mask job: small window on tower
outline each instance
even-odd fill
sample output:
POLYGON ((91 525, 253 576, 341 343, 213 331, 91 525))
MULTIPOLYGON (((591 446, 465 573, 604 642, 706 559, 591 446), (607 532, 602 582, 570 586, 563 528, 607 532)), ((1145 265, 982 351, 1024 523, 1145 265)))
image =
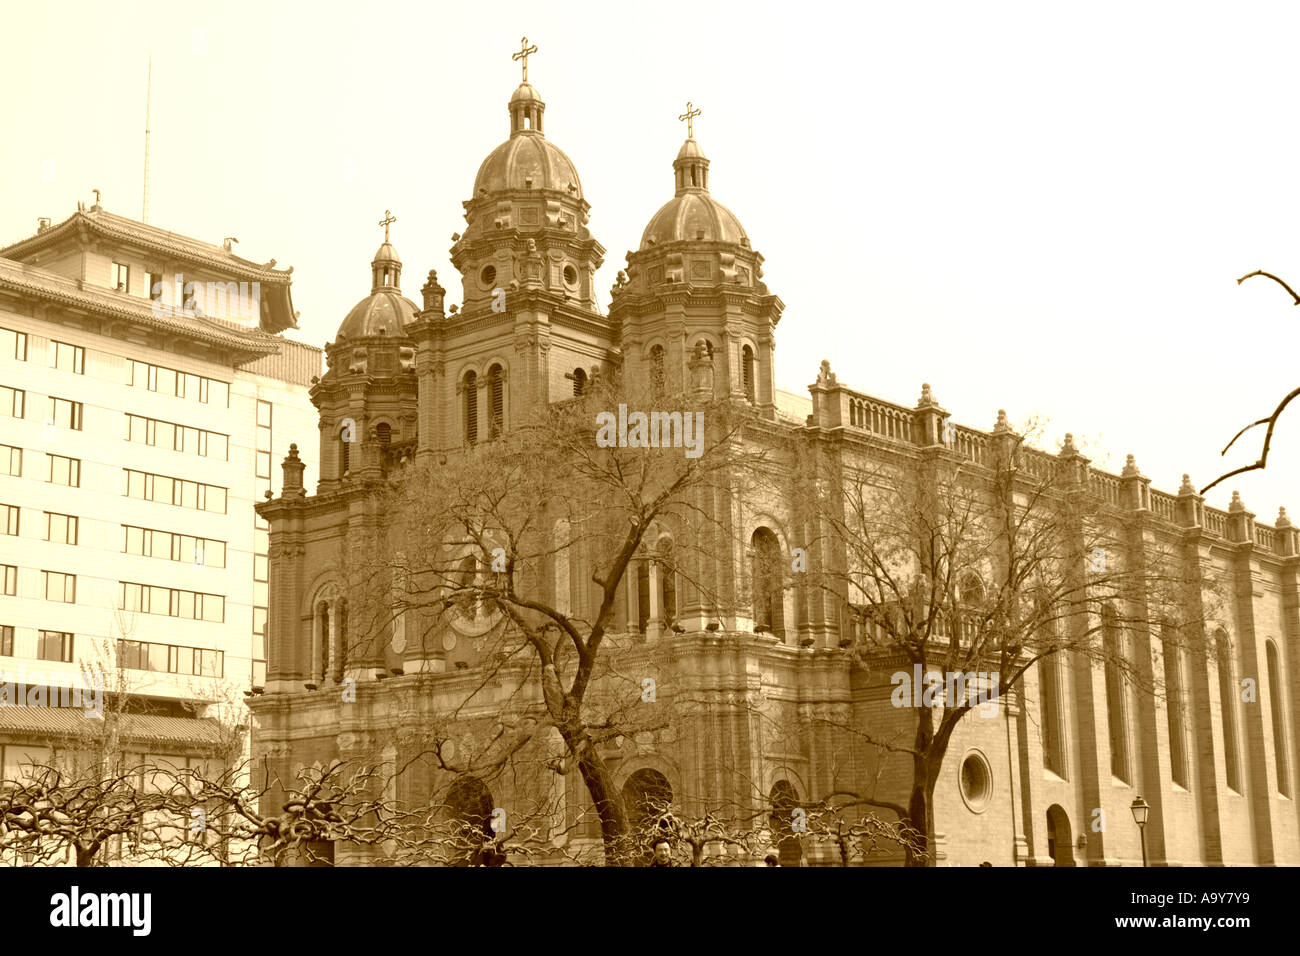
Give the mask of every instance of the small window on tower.
POLYGON ((585 371, 579 367, 574 370, 572 378, 574 383, 573 392, 574 396, 582 396, 585 392, 587 384, 587 376, 585 371))
POLYGON ((492 265, 485 265, 480 273, 480 282, 485 287, 490 287, 496 282, 496 268, 492 265))

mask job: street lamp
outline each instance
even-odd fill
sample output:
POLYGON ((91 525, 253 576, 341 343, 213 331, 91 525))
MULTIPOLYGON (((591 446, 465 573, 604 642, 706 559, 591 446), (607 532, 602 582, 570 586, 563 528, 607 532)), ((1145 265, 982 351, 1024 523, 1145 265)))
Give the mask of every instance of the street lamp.
POLYGON ((1145 826, 1147 822, 1150 807, 1141 796, 1136 796, 1130 808, 1141 835, 1142 856, 1143 866, 1147 867, 1147 861, 1145 841, 1145 826))

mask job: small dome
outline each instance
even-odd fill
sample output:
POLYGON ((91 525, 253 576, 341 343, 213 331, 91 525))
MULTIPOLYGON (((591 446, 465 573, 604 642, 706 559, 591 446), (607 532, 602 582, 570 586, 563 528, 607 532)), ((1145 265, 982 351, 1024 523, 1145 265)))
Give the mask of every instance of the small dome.
POLYGON ((540 189, 558 190, 569 194, 576 200, 582 197, 581 184, 575 165, 563 151, 534 130, 514 135, 491 152, 480 167, 474 185, 474 199, 479 198, 483 193, 507 190, 540 189), (568 190, 571 183, 577 191, 568 190))
POLYGON ((405 327, 414 321, 419 308, 413 302, 394 290, 387 289, 374 292, 354 306, 339 328, 337 338, 358 339, 372 337, 399 337, 405 335, 405 327))
POLYGON ((688 138, 684 143, 676 157, 679 160, 689 158, 705 158, 703 153, 697 141, 693 138, 688 138))
POLYGON ((375 254, 373 262, 377 263, 382 262, 400 262, 394 248, 389 241, 385 241, 379 248, 375 254))
POLYGON ((747 234, 734 214, 706 192, 691 191, 675 196, 652 217, 643 234, 640 246, 642 251, 653 246, 682 240, 717 241, 739 244, 747 238, 747 234))
POLYGON ((531 84, 523 81, 513 94, 510 100, 510 104, 523 101, 541 101, 541 96, 537 89, 531 84))

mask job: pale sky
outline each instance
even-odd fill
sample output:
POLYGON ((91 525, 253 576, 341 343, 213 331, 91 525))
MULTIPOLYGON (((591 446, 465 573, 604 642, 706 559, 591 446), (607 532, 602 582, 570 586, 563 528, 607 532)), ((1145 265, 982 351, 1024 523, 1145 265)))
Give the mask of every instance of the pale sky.
MULTIPOLYGON (((480 161, 508 135, 507 101, 521 75, 511 57, 524 33, 539 47, 528 72, 547 103, 546 134, 575 161, 607 261, 597 278, 603 300, 648 219, 672 194, 671 163, 683 138, 686 100, 702 108, 695 135, 711 160, 710 191, 737 215, 765 260, 765 282, 787 305, 777 332, 777 384, 804 394, 824 357, 848 386, 910 407, 925 380, 958 423, 989 430, 1000 406, 1016 421, 1035 413, 1051 418, 1051 449, 1068 430, 1090 442, 1098 465, 1117 472, 1130 451, 1157 488, 1175 493, 1183 471, 1198 485, 1257 456, 1262 429, 1225 465, 1217 452, 1243 424, 1267 414, 1299 380, 1300 311, 1274 282, 1236 277, 1264 268, 1300 287, 1300 178, 1297 174, 1300 6, 1277 3, 685 3, 299 4, 229 0, 218 4, 96 3, 25 4, 5 10, 5 148, 0 151, 0 245, 31 235, 40 215, 62 221, 98 186, 107 210, 140 218, 147 55, 153 54, 151 224, 216 243, 233 234, 243 257, 292 267, 302 340, 323 345, 368 287, 384 209, 395 211, 392 239, 405 265, 403 291, 414 300, 430 267, 458 303, 460 286, 447 254, 480 161)), ((1208 503, 1225 508, 1232 488, 1264 522, 1286 504, 1300 516, 1300 401, 1282 418, 1268 467, 1212 490, 1208 503)))

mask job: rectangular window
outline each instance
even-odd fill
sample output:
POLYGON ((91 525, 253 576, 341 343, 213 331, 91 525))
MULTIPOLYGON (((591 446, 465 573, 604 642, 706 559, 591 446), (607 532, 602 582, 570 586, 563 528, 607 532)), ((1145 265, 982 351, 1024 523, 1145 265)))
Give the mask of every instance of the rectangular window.
POLYGON ((0 565, 0 583, 4 589, 0 593, 6 596, 16 596, 17 567, 10 565, 0 565))
POLYGON ((0 530, 7 535, 16 536, 20 535, 20 507, 15 505, 0 504, 0 530))
POLYGON ((82 430, 83 416, 83 403, 59 398, 51 396, 49 410, 50 419, 56 426, 76 430, 82 430))
POLYGON ((130 292, 130 269, 128 265, 115 262, 112 265, 112 281, 113 287, 116 291, 125 292, 130 292))
POLYGON ((224 621, 224 596, 120 581, 120 601, 122 609, 194 620, 200 620, 220 623, 224 621))
POLYGON ((40 630, 38 640, 37 655, 38 659, 46 661, 56 661, 71 663, 73 659, 73 633, 40 630))
POLYGON ((226 514, 226 488, 125 469, 126 477, 126 496, 218 513, 226 514))
POLYGON ((201 538, 183 534, 123 525, 124 540, 123 553, 152 557, 192 564, 196 566, 225 568, 226 542, 218 540, 201 538))
POLYGON ((80 487, 80 460, 47 453, 48 468, 47 473, 47 482, 74 487, 80 487))
POLYGON ((11 626, 0 626, 0 656, 10 657, 14 656, 14 628, 11 626))
POLYGON ((161 301, 163 292, 163 274, 159 272, 146 271, 144 275, 148 293, 150 299, 154 301, 161 301))
POLYGON ((0 445, 0 474, 5 474, 21 478, 22 472, 22 449, 16 446, 0 445))
POLYGON ((25 417, 25 390, 0 385, 0 415, 21 419, 25 417))
POLYGON ((271 476, 271 457, 270 452, 262 451, 257 451, 255 460, 256 462, 255 469, 256 477, 268 480, 271 476))
POLYGON ((254 555, 254 582, 266 582, 268 578, 268 558, 264 555, 254 555))
POLYGON ((57 543, 62 543, 74 545, 78 544, 78 517, 46 512, 45 540, 57 543))
POLYGON ((13 330, 0 328, 0 357, 5 359, 12 358, 19 361, 27 361, 27 334, 13 330))
POLYGON ((125 669, 142 669, 141 643, 136 641, 120 640, 118 644, 118 664, 125 669))
POLYGON ((127 413, 126 440, 134 442, 226 461, 228 445, 227 435, 127 413))
POLYGON ((79 374, 84 374, 84 365, 85 351, 83 347, 52 340, 50 354, 50 367, 79 374))
POLYGON ((42 595, 46 600, 64 603, 75 603, 76 576, 72 574, 42 570, 42 595))
POLYGON ((264 400, 258 400, 257 405, 257 411, 256 426, 264 428, 270 428, 272 424, 272 403, 264 400))

